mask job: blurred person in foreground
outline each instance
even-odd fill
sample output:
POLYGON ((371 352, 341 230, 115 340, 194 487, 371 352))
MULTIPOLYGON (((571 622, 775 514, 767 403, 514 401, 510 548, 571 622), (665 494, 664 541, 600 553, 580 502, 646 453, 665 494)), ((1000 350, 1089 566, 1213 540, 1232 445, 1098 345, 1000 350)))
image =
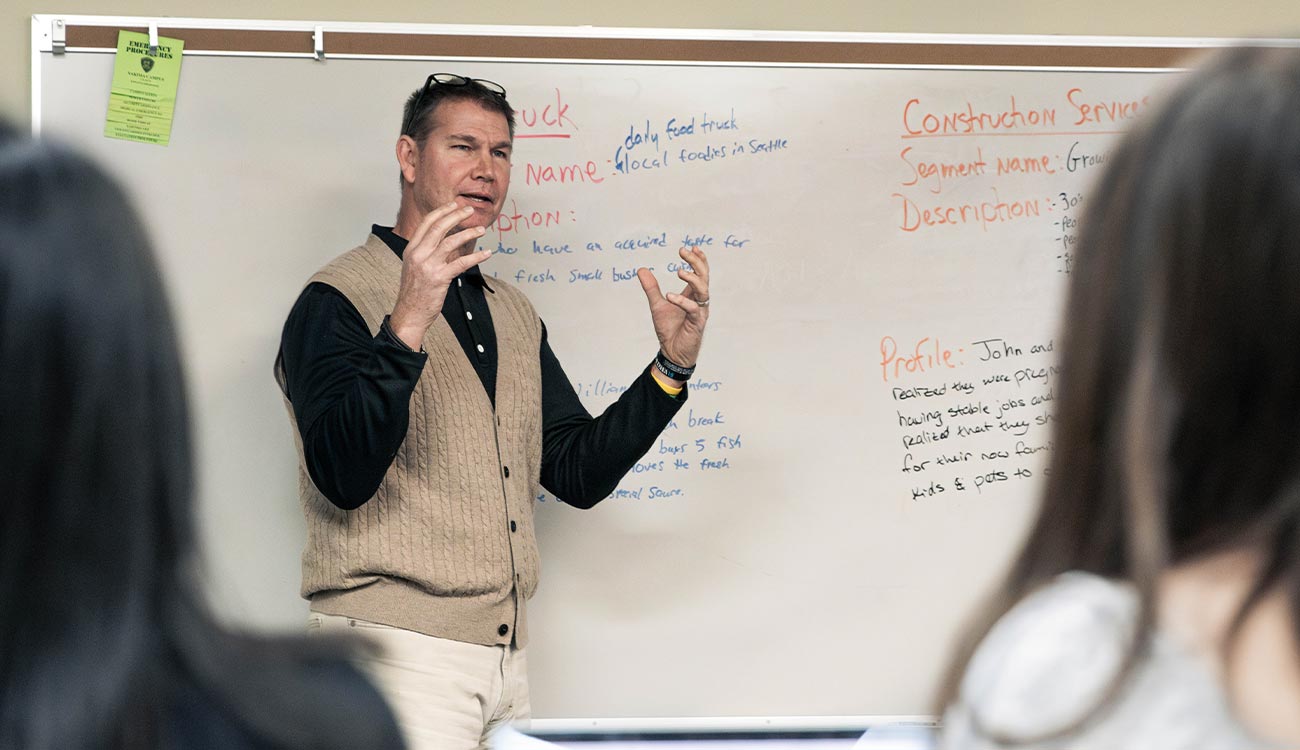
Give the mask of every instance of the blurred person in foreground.
POLYGON ((197 542, 193 516, 193 475, 185 390, 171 315, 147 235, 121 188, 98 167, 73 151, 24 136, 0 123, 0 474, 3 478, 5 517, 0 527, 0 747, 29 750, 127 748, 398 748, 402 742, 394 718, 376 691, 345 660, 354 649, 340 641, 246 637, 219 626, 208 612, 194 580, 197 542))
POLYGON ((1064 321, 1063 378, 1058 394, 1055 445, 1038 519, 989 611, 959 649, 939 699, 945 725, 940 747, 950 750, 1005 748, 1135 749, 1300 747, 1300 427, 1300 50, 1239 48, 1216 52, 1176 87, 1119 143, 1091 194, 1064 321))

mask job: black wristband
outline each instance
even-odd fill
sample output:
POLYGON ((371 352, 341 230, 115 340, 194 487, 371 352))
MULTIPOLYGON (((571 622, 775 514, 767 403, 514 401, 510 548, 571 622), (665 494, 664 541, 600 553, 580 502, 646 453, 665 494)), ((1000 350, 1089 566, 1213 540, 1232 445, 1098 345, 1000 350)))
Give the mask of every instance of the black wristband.
POLYGON ((664 375, 671 379, 681 381, 687 381, 696 369, 695 366, 686 367, 675 363, 670 360, 661 351, 656 354, 654 362, 655 367, 664 375))

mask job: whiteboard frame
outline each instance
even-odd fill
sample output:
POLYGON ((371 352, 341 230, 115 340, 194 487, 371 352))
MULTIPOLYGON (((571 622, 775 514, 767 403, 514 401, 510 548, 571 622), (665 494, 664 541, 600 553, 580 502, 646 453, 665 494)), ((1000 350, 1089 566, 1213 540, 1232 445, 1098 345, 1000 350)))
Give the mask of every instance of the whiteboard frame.
POLYGON ((922 715, 865 715, 859 716, 713 717, 649 718, 532 719, 528 729, 529 733, 574 735, 616 733, 692 733, 709 734, 779 732, 860 732, 887 727, 938 727, 935 717, 922 715))
MULTIPOLYGON (((565 26, 426 24, 326 21, 298 21, 57 14, 36 14, 31 17, 31 132, 39 136, 42 126, 42 65, 48 54, 114 54, 113 47, 64 47, 62 52, 55 51, 55 25, 103 27, 160 27, 182 29, 301 32, 314 35, 326 59, 449 59, 490 62, 535 62, 587 64, 690 65, 771 67, 1064 70, 1151 72, 1179 70, 1176 66, 1153 68, 1136 67, 987 65, 903 65, 892 63, 757 62, 698 60, 485 57, 330 53, 330 34, 342 32, 405 35, 492 36, 549 38, 811 43, 1004 46, 1059 48, 1113 47, 1190 50, 1209 49, 1243 43, 1242 39, 1220 38, 883 33, 565 26)), ((922 715, 864 715, 856 716, 822 716, 535 719, 530 730, 545 733, 594 734, 610 732, 845 732, 892 726, 937 726, 935 717, 922 715)), ((186 49, 184 56, 251 57, 322 59, 316 51, 286 52, 186 49)), ((1300 39, 1271 38, 1247 40, 1252 46, 1300 47, 1300 39)))

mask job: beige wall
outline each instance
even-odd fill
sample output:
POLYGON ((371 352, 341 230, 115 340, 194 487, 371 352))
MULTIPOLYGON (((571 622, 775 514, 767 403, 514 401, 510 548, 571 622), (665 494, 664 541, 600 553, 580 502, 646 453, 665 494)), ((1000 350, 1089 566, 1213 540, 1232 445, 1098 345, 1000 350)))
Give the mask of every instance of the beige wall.
POLYGON ((1011 33, 1099 35, 1183 36, 1293 35, 1300 30, 1300 4, 1292 0, 1270 0, 1233 4, 1191 0, 1095 0, 1091 2, 980 2, 973 0, 822 1, 811 3, 764 0, 713 2, 697 0, 532 0, 526 2, 493 0, 453 4, 411 0, 375 0, 360 11, 352 0, 228 0, 219 3, 201 0, 60 0, 56 3, 12 0, 0 16, 0 114, 26 123, 30 116, 30 15, 40 13, 115 15, 150 15, 260 19, 551 25, 576 25, 740 29, 774 29, 882 32, 1011 33))

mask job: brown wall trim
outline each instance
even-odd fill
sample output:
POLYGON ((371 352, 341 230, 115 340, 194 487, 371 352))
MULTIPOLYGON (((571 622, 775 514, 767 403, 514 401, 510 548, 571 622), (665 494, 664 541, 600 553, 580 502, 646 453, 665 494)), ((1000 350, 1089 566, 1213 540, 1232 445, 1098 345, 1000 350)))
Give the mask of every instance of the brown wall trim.
MULTIPOLYGON (((311 31, 274 31, 174 28, 159 26, 158 31, 160 36, 185 40, 185 51, 212 51, 229 52, 238 51, 313 54, 313 37, 311 31)), ((79 26, 69 25, 66 29, 66 43, 68 47, 116 49, 119 30, 124 30, 148 33, 147 27, 129 27, 79 26)))
MULTIPOLYGON (((889 42, 808 42, 744 40, 675 40, 632 38, 591 38, 379 33, 327 31, 324 36, 325 55, 391 55, 441 57, 478 57, 544 59, 688 61, 728 63, 759 62, 803 64, 873 64, 892 65, 1169 68, 1181 65, 1196 48, 1164 47, 893 43, 889 42)), ((184 39, 186 52, 313 53, 312 32, 174 28, 158 27, 160 36, 184 39)), ((115 49, 118 29, 111 26, 67 26, 67 47, 115 49)), ((147 28, 126 28, 145 33, 147 28)))

